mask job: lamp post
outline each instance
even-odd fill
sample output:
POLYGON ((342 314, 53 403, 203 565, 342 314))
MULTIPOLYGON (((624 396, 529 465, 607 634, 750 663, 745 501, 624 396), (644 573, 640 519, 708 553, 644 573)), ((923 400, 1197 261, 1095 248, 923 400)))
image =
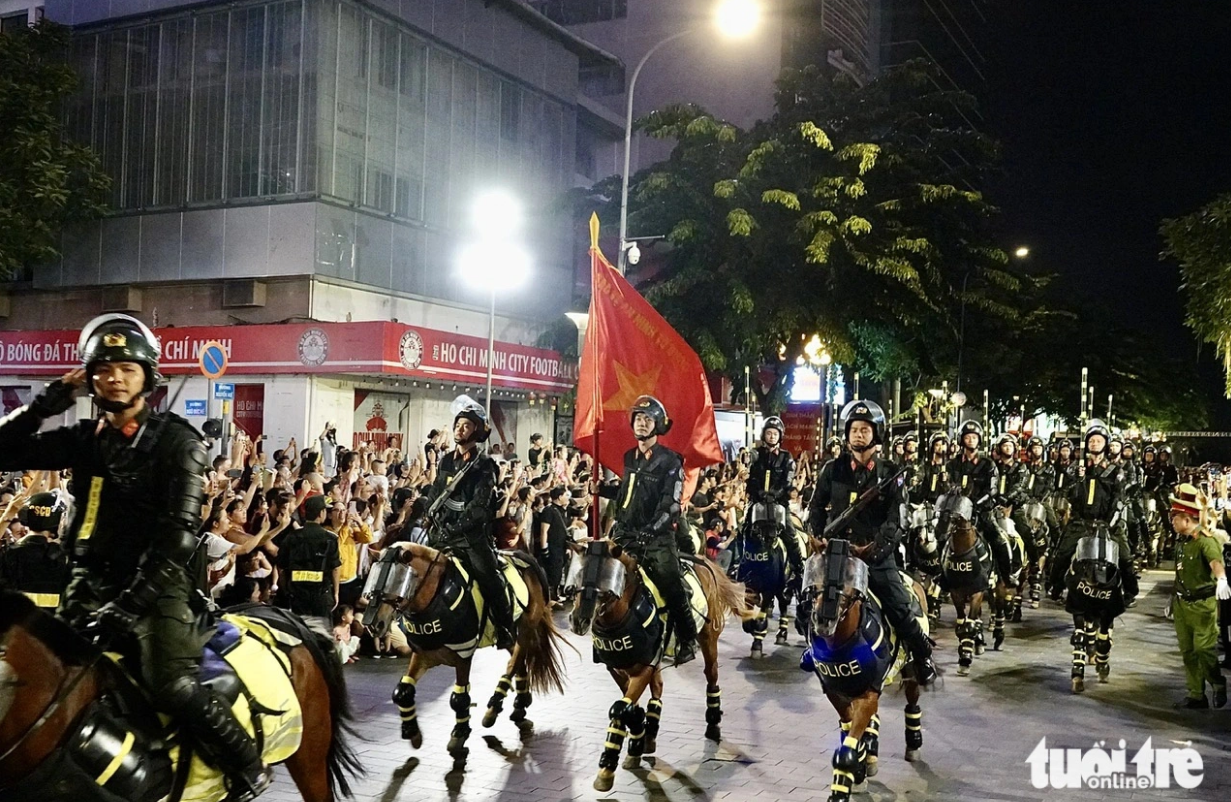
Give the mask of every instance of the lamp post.
POLYGON ((461 273, 473 285, 487 289, 489 296, 489 332, 487 356, 485 408, 490 422, 495 354, 494 343, 496 316, 496 292, 512 289, 524 282, 530 271, 530 256, 520 242, 522 219, 521 205, 514 197, 502 191, 494 191, 478 197, 474 206, 472 227, 476 238, 461 249, 458 260, 461 273))
MULTIPOLYGON (((638 78, 643 68, 652 55, 669 43, 699 31, 702 28, 690 28, 671 35, 659 41, 644 54, 635 67, 629 83, 627 93, 622 180, 621 187, 618 268, 621 274, 625 274, 627 267, 626 253, 629 241, 627 227, 634 94, 638 78)), ((759 5, 753 0, 720 0, 715 9, 715 23, 722 34, 730 39, 748 35, 755 28, 760 12, 759 5)))

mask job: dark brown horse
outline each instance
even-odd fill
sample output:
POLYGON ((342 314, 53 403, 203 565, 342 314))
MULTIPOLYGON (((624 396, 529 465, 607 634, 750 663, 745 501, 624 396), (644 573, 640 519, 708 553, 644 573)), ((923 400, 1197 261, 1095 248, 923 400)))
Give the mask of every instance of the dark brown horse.
MULTIPOLYGON (((154 710, 142 706, 145 696, 131 693, 131 681, 115 661, 18 593, 0 593, 0 799, 73 799, 79 802, 120 798, 136 802, 181 798, 222 800, 227 794, 216 774, 197 775, 206 766, 194 766, 191 783, 182 747, 173 758, 166 744, 174 740, 173 733, 164 733, 154 710), (126 706, 120 714, 112 701, 122 696, 126 706), (217 789, 213 792, 198 792, 201 787, 217 789)), ((348 778, 359 771, 359 763, 345 742, 350 712, 341 666, 329 639, 300 625, 301 643, 290 650, 290 681, 302 713, 302 735, 297 748, 285 763, 305 802, 332 802, 339 794, 350 797, 348 778)), ((297 621, 280 611, 252 607, 243 613, 251 619, 297 621)))
MULTIPOLYGON (((920 689, 908 652, 888 625, 878 603, 868 590, 868 568, 845 540, 830 540, 823 555, 811 557, 805 570, 804 591, 810 598, 809 644, 800 666, 816 673, 831 704, 839 715, 843 741, 834 754, 830 802, 845 802, 864 779, 877 773, 879 746, 879 701, 884 685, 901 675, 906 698, 905 719, 906 761, 916 760, 923 745, 920 689)), ((919 605, 917 613, 925 635, 929 628, 926 613, 926 598, 922 585, 903 576, 919 605)))
MULTIPOLYGON (((491 627, 485 623, 471 590, 471 580, 447 554, 419 544, 404 543, 386 550, 370 574, 364 594, 370 601, 363 621, 378 638, 385 634, 397 616, 413 653, 406 673, 392 695, 401 715, 403 738, 419 749, 423 739, 416 712, 415 691, 417 683, 428 670, 441 664, 454 667, 456 680, 449 704, 457 716, 447 750, 456 758, 465 757, 470 728, 470 674, 474 651, 494 643, 491 627)), ((529 554, 506 553, 505 583, 524 582, 513 606, 516 622, 516 638, 505 672, 488 704, 482 725, 492 727, 511 688, 516 692, 511 720, 523 729, 534 726, 525 716, 534 692, 563 691, 562 636, 552 620, 546 575, 529 554)))
POLYGON ((990 547, 979 537, 973 522, 973 506, 969 499, 952 493, 939 501, 940 538, 948 540, 941 560, 945 584, 956 612, 956 633, 959 639, 959 676, 968 676, 974 656, 984 653, 982 608, 985 594, 990 593, 994 624, 994 648, 998 650, 1003 643, 1005 620, 1011 604, 1011 591, 1003 578, 993 577, 990 547))
MULTIPOLYGON (((624 768, 636 768, 641 756, 656 752, 656 740, 662 708, 663 679, 661 661, 668 648, 665 627, 654 599, 643 581, 636 560, 620 546, 604 539, 576 546, 565 587, 579 594, 569 622, 573 631, 583 636, 593 630, 595 654, 606 666, 624 696, 612 707, 605 745, 594 784, 595 790, 608 791, 613 787, 615 771, 625 738, 629 738, 629 751, 624 768), (647 687, 652 695, 644 710, 638 704, 647 687)), ((693 570, 706 606, 704 626, 698 627, 698 644, 704 659, 704 671, 707 681, 706 737, 715 741, 721 740, 721 692, 718 682, 718 642, 728 614, 734 613, 746 622, 756 614, 745 603, 743 587, 731 581, 716 564, 705 558, 694 558, 693 570)))

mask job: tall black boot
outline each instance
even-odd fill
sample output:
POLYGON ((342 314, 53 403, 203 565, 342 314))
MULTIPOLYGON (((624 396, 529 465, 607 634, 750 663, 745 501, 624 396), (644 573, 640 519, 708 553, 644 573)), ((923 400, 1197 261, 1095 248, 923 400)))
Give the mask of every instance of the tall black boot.
POLYGON ((487 606, 489 618, 495 631, 496 647, 500 649, 511 649, 515 643, 514 624, 506 590, 503 583, 497 578, 478 576, 480 590, 487 606))
POLYGON ((695 658, 696 640, 698 635, 687 593, 681 587, 681 592, 672 595, 667 599, 671 621, 676 637, 675 665, 682 665, 695 658))
POLYGON ((193 677, 182 677, 169 687, 163 698, 176 722, 189 732, 205 760, 226 775, 229 794, 226 802, 247 802, 255 799, 272 783, 272 771, 264 765, 256 744, 235 718, 226 703, 212 690, 202 685, 193 677))

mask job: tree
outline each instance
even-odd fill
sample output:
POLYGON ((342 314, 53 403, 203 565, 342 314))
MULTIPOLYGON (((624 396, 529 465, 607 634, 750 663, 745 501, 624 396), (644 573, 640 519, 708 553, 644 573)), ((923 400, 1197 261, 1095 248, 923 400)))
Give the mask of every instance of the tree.
POLYGON ((1231 398, 1231 194, 1225 194, 1188 216, 1163 220, 1159 231, 1167 244, 1161 256, 1177 260, 1181 273, 1181 287, 1186 297, 1186 324, 1204 342, 1213 344, 1224 365, 1227 398, 1231 398))
POLYGON ((12 278, 26 267, 56 259, 59 230, 64 223, 102 215, 109 181, 91 149, 65 139, 59 105, 77 88, 77 77, 63 59, 68 43, 68 29, 45 20, 28 29, 0 35, 0 278, 12 278))
MULTIPOLYGON (((1030 280, 1010 269, 990 230, 995 211, 975 189, 995 161, 994 143, 967 125, 964 115, 973 102, 967 94, 937 90, 930 65, 913 61, 863 86, 815 68, 784 72, 778 83, 774 115, 745 132, 692 107, 678 106, 654 112, 639 123, 650 135, 678 141, 669 159, 634 176, 631 189, 630 232, 667 234, 671 249, 660 272, 638 277, 648 298, 697 350, 707 368, 728 374, 741 387, 744 365, 776 365, 778 379, 768 388, 755 387, 761 406, 777 410, 789 394, 793 366, 812 336, 818 334, 835 360, 859 369, 870 380, 906 379, 917 385, 927 377, 952 374, 957 350, 957 311, 964 296, 969 314, 994 314, 1012 321, 1021 315, 1016 300, 1030 280)), ((614 178, 596 186, 588 199, 609 222, 618 215, 614 178)))

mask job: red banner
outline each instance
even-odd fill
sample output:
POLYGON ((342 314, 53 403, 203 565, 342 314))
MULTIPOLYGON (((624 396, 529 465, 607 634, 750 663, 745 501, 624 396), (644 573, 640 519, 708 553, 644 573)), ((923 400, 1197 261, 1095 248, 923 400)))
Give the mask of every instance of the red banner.
POLYGON ((263 384, 253 384, 236 384, 234 393, 233 414, 235 424, 241 429, 255 442, 263 432, 265 388, 263 384))
MULTIPOLYGON (((486 379, 488 347, 486 338, 378 321, 349 323, 320 323, 209 327, 164 328, 155 330, 162 343, 162 371, 169 375, 197 373, 199 352, 208 341, 220 341, 228 352, 229 366, 226 375, 293 374, 391 374, 478 384, 486 379)), ((58 375, 78 366, 76 350, 78 331, 0 331, 0 376, 29 376, 58 375)), ((496 386, 559 394, 573 388, 577 373, 576 366, 553 351, 497 341, 493 363, 493 381, 496 386)))
POLYGON ((817 449, 820 430, 817 424, 821 411, 821 405, 811 404, 792 404, 781 416, 786 429, 783 440, 783 447, 797 458, 804 453, 813 452, 817 449))

